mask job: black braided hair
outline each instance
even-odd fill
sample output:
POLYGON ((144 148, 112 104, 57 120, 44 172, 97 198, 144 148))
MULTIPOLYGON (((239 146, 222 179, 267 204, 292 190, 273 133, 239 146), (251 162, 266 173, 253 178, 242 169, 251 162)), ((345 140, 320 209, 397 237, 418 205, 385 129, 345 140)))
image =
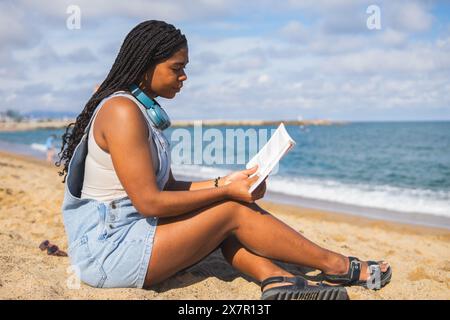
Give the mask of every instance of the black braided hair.
POLYGON ((175 28, 174 26, 163 21, 149 20, 139 24, 130 31, 126 37, 114 62, 106 78, 99 87, 86 104, 83 110, 77 117, 75 122, 68 125, 65 132, 62 136, 62 147, 58 154, 59 160, 54 164, 59 167, 64 160, 64 167, 59 173, 60 177, 64 175, 64 183, 68 172, 68 166, 74 152, 75 148, 80 141, 97 105, 105 98, 117 91, 128 90, 129 86, 134 83, 139 83, 146 71, 152 66, 168 58, 183 47, 187 46, 187 40, 180 30, 175 28))

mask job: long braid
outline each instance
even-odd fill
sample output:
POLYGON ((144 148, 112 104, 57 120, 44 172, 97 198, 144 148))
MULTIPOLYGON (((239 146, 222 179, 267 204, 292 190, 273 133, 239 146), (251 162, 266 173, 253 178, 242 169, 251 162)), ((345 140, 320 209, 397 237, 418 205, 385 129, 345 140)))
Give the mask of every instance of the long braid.
POLYGON ((140 82, 145 72, 152 66, 163 60, 168 58, 180 48, 187 45, 187 41, 184 35, 172 25, 162 21, 150 20, 139 24, 130 31, 126 37, 112 66, 107 76, 96 91, 87 102, 83 110, 77 117, 75 122, 68 125, 65 132, 62 136, 62 146, 60 152, 58 153, 59 159, 55 164, 59 167, 64 160, 64 167, 59 173, 60 177, 64 175, 64 183, 67 176, 69 164, 75 149, 82 137, 85 129, 89 122, 98 104, 105 98, 117 91, 127 90, 132 83, 140 82))

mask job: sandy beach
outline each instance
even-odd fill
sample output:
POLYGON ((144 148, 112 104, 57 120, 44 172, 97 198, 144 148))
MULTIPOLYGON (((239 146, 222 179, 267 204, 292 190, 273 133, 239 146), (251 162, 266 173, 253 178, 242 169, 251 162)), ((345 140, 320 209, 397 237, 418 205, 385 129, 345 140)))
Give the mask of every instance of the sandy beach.
MULTIPOLYGON (((69 258, 50 256, 38 248, 41 241, 47 238, 64 250, 68 249, 60 209, 63 196, 63 185, 55 167, 37 159, 0 152, 0 267, 0 299, 216 299, 260 299, 259 285, 229 266, 218 251, 214 252, 199 263, 150 290, 134 289, 95 289, 83 284, 78 289, 68 288, 67 282, 71 275, 68 271, 69 258)), ((348 287, 350 299, 450 299, 450 230, 415 226, 362 218, 352 216, 261 201, 260 205, 304 235, 321 245, 344 254, 357 256, 362 259, 385 259, 391 263, 393 270, 393 278, 390 284, 380 291, 370 291, 362 288, 348 287)), ((280 263, 294 273, 302 274, 306 270, 298 266, 280 263)))

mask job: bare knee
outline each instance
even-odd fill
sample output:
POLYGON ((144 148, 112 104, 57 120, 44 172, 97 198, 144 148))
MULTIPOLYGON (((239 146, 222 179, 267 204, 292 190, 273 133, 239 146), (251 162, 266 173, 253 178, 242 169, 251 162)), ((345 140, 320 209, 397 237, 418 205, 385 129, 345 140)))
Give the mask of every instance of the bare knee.
POLYGON ((270 215, 270 213, 263 209, 256 203, 248 203, 236 201, 226 201, 229 206, 229 211, 232 219, 233 219, 234 223, 238 228, 244 220, 248 223, 249 219, 255 218, 258 215, 270 215))
POLYGON ((226 237, 232 234, 234 230, 238 228, 239 218, 242 214, 243 206, 240 202, 236 201, 228 200, 230 201, 225 201, 221 203, 216 208, 220 209, 217 211, 226 222, 225 225, 227 225, 226 230, 227 228, 226 237))

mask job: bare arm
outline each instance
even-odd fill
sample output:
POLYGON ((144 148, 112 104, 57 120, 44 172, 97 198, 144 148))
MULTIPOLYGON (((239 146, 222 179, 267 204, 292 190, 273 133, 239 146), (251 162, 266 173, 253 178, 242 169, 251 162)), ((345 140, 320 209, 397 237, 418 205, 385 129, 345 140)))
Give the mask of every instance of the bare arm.
MULTIPOLYGON (((181 181, 175 180, 171 170, 170 171, 169 180, 165 187, 165 190, 181 191, 186 190, 191 190, 189 191, 205 189, 215 187, 215 179, 211 180, 199 181, 181 181)), ((222 187, 227 185, 237 180, 244 180, 257 171, 257 165, 255 167, 238 171, 233 172, 225 176, 220 177, 218 180, 218 187, 222 187)), ((262 183, 265 184, 265 181, 262 183)))
MULTIPOLYGON (((215 179, 210 180, 198 181, 187 181, 175 180, 171 170, 168 182, 166 185, 165 190, 172 191, 190 191, 206 189, 215 187, 215 179)), ((218 181, 218 186, 221 187, 225 185, 223 177, 218 181)))
POLYGON ((172 191, 160 190, 156 182, 155 172, 152 162, 151 152, 148 142, 148 129, 145 119, 135 103, 126 98, 118 97, 110 99, 101 110, 97 120, 102 116, 102 134, 107 144, 115 170, 120 181, 135 207, 142 215, 163 217, 180 215, 209 205, 222 200, 231 199, 249 202, 255 201, 258 194, 248 194, 248 189, 257 178, 248 179, 217 188, 213 187, 204 189, 188 191, 172 191))

